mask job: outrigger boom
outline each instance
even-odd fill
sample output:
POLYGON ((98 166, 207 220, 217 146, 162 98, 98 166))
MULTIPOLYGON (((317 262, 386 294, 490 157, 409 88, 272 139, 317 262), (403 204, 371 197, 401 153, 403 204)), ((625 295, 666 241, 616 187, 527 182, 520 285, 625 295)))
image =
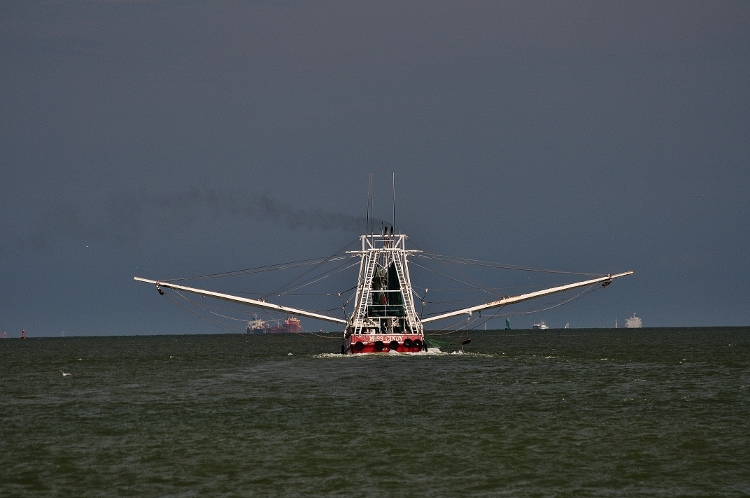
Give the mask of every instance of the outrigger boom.
POLYGON ((459 315, 466 314, 516 303, 577 288, 593 285, 600 283, 605 287, 610 284, 613 279, 633 274, 633 270, 621 273, 569 284, 533 292, 516 296, 508 296, 501 299, 484 304, 466 308, 422 319, 422 323, 427 323, 453 317, 459 315))
POLYGON ((219 299, 240 304, 256 307, 273 311, 278 311, 336 323, 347 324, 346 320, 332 317, 312 312, 275 304, 264 301, 230 295, 202 289, 189 287, 161 281, 147 279, 139 277, 134 277, 135 281, 144 282, 154 284, 161 294, 161 288, 169 288, 182 291, 219 299))

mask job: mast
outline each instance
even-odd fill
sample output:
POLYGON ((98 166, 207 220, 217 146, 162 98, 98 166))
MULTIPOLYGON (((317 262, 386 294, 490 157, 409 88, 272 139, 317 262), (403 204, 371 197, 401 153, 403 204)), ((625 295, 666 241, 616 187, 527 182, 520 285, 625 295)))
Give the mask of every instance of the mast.
POLYGON ((366 222, 365 233, 372 233, 372 221, 373 223, 372 216, 373 207, 372 188, 372 173, 369 173, 368 186, 368 202, 367 207, 366 222))
POLYGON ((393 172, 392 175, 392 195, 393 203, 392 201, 393 206, 392 229, 392 234, 395 230, 396 218, 396 203, 395 180, 395 172, 393 172))

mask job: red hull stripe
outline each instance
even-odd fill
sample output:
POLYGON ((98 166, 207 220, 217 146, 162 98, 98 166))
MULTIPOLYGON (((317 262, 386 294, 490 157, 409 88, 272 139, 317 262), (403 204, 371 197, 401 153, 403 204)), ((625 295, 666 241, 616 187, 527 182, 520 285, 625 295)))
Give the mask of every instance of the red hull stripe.
POLYGON ((423 336, 415 335, 393 335, 369 334, 367 335, 353 335, 347 339, 344 348, 346 352, 354 354, 375 353, 387 353, 393 351, 397 352, 412 353, 421 351, 426 349, 426 345, 423 336))

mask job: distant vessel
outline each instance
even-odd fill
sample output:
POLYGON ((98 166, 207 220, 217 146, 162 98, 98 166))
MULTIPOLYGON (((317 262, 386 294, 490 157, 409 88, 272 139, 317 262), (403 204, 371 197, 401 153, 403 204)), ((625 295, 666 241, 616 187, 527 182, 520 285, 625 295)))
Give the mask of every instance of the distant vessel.
POLYGON ((254 320, 249 321, 247 325, 246 332, 248 334, 286 333, 300 333, 302 329, 301 330, 300 320, 291 315, 286 318, 282 324, 272 325, 260 319, 259 320, 255 314, 254 320))
POLYGON ((547 324, 543 321, 539 321, 541 322, 537 322, 533 323, 533 329, 544 330, 545 330, 549 328, 547 324))
POLYGON ((626 322, 626 328, 642 328, 642 321, 640 317, 637 317, 635 313, 633 313, 633 316, 627 319, 626 322))

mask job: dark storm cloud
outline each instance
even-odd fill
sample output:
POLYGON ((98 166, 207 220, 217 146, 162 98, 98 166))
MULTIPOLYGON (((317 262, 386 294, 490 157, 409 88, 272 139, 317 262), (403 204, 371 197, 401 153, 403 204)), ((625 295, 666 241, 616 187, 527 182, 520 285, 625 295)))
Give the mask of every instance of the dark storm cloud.
MULTIPOLYGON (((193 268, 232 267, 252 245, 253 261, 318 254, 343 232, 362 232, 367 173, 375 173, 375 214, 390 219, 390 189, 377 182, 397 171, 401 227, 420 244, 440 252, 535 266, 598 271, 616 267, 637 270, 617 298, 587 306, 579 315, 591 325, 609 324, 638 310, 648 325, 746 324, 750 206, 747 199, 749 145, 750 1, 539 1, 509 2, 475 1, 218 1, 202 2, 105 0, 31 1, 0 3, 0 228, 1 272, 9 282, 0 302, 19 325, 25 315, 56 325, 51 305, 88 314, 92 303, 129 303, 131 266, 149 264, 159 271, 171 260, 175 274, 191 263, 193 268), (83 274, 107 278, 121 296, 107 301, 83 274), (50 290, 46 301, 17 290, 22 285, 50 290), (53 247, 54 251, 24 251, 30 247, 53 247), (67 270, 70 278, 48 278, 67 270)), ((134 304, 97 320, 108 325, 133 315, 134 304)))

